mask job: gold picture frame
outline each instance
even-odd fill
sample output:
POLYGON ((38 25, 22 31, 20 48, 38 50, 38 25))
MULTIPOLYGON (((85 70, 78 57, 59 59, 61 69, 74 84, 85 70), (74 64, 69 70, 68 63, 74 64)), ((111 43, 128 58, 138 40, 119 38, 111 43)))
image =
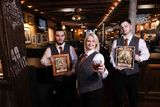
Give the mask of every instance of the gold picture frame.
POLYGON ((133 69, 134 67, 134 62, 135 48, 134 46, 117 46, 116 51, 116 66, 119 67, 127 69, 133 69))
POLYGON ((56 76, 63 75, 67 72, 69 71, 70 65, 69 54, 61 54, 59 55, 52 55, 52 59, 53 71, 53 76, 56 76))

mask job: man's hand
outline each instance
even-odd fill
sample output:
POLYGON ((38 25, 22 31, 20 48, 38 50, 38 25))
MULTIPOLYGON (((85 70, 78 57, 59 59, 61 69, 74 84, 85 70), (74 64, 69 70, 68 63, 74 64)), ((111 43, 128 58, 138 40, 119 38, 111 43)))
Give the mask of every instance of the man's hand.
POLYGON ((140 56, 137 54, 135 54, 135 60, 139 62, 140 62, 140 56))
POLYGON ((105 70, 105 65, 101 63, 99 66, 97 71, 102 74, 105 70))
POLYGON ((125 67, 120 67, 116 66, 115 69, 117 70, 121 70, 119 71, 126 69, 125 67))

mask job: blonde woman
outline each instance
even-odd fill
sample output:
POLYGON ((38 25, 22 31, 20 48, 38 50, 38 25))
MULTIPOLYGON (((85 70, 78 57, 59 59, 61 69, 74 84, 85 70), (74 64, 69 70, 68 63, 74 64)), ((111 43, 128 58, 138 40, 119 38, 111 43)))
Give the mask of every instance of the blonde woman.
POLYGON ((78 84, 78 89, 82 106, 83 107, 102 107, 102 90, 103 86, 102 79, 108 76, 108 71, 105 67, 104 62, 104 58, 102 54, 100 52, 99 54, 99 49, 100 49, 98 37, 95 34, 91 33, 85 38, 84 43, 84 49, 85 53, 81 55, 80 55, 78 63, 77 63, 75 68, 77 76, 78 84))

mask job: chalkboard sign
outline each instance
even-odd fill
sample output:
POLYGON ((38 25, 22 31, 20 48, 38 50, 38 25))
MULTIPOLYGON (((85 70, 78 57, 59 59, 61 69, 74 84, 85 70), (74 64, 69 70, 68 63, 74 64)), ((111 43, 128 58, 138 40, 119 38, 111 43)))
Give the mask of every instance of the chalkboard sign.
POLYGON ((1 13, 3 17, 2 23, 0 23, 3 31, 0 32, 2 32, 1 39, 3 43, 2 42, 3 46, 2 48, 5 53, 4 68, 6 68, 4 72, 7 72, 3 74, 5 74, 6 78, 14 78, 21 72, 26 68, 27 64, 26 59, 25 42, 24 30, 23 23, 23 18, 19 3, 19 1, 13 0, 1 0, 1 3, 2 13, 1 13))

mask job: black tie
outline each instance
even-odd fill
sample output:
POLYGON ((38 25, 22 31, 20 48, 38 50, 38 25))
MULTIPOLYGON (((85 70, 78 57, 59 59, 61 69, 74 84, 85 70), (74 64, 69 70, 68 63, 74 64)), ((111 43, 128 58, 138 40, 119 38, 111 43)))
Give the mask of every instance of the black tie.
POLYGON ((60 53, 61 55, 62 53, 62 47, 61 46, 59 47, 60 53))

